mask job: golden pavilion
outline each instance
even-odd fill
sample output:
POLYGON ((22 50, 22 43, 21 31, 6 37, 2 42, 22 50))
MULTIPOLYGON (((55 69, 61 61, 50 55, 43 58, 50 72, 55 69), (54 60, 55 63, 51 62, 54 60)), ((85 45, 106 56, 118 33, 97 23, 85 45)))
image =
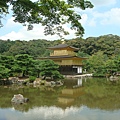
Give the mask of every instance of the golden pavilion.
POLYGON ((87 58, 79 57, 77 56, 76 53, 79 49, 68 45, 64 43, 51 47, 47 48, 49 49, 53 52, 51 52, 49 57, 43 59, 50 59, 54 61, 54 62, 60 66, 59 68, 59 72, 64 75, 71 75, 82 74, 82 68, 83 66, 82 61, 86 59, 87 58))

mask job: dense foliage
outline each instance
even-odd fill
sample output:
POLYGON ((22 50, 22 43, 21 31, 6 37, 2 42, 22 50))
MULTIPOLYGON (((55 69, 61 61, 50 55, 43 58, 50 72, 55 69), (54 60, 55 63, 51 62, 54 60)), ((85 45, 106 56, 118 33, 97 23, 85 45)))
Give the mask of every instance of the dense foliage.
POLYGON ((68 34, 68 31, 65 31, 62 25, 65 24, 69 23, 71 27, 72 30, 73 28, 76 32, 76 35, 80 36, 84 34, 84 29, 81 25, 80 21, 81 17, 79 13, 75 12, 74 8, 85 10, 87 8, 92 8, 93 6, 90 1, 84 0, 45 0, 36 0, 36 2, 32 2, 32 0, 1 0, 0 3, 0 26, 2 26, 1 19, 7 14, 9 14, 9 9, 10 7, 13 13, 14 21, 22 24, 25 26, 27 25, 29 30, 31 30, 33 28, 33 24, 40 24, 44 26, 45 26, 44 34, 45 32, 46 36, 48 34, 52 34, 50 35, 56 34, 60 35, 63 31, 64 34, 68 34))
POLYGON ((33 78, 40 77, 39 75, 43 76, 44 78, 48 77, 52 77, 53 79, 57 79, 62 77, 62 75, 58 72, 59 66, 52 61, 50 60, 37 60, 27 54, 21 54, 17 55, 15 57, 11 56, 0 55, 0 79, 8 79, 8 78, 13 76, 14 77, 26 77, 33 78))
POLYGON ((104 52, 96 52, 98 53, 94 54, 91 56, 89 58, 86 62, 85 60, 85 67, 88 73, 89 72, 93 73, 94 76, 106 76, 107 74, 112 75, 116 75, 119 71, 120 73, 120 55, 118 56, 113 56, 112 58, 108 58, 107 56, 102 53, 104 52))
MULTIPOLYGON (((113 35, 109 34, 111 35, 106 35, 98 37, 90 37, 86 39, 77 38, 75 39, 69 40, 65 40, 65 42, 69 45, 76 47, 80 49, 77 54, 79 56, 84 57, 88 57, 87 61, 85 61, 84 66, 85 64, 84 68, 90 73, 94 73, 95 76, 105 76, 106 73, 110 73, 111 74, 115 72, 119 72, 120 70, 120 37, 116 35, 113 35)), ((0 53, 1 55, 10 56, 16 56, 20 54, 26 54, 30 56, 33 56, 34 59, 41 57, 45 57, 49 56, 50 52, 50 50, 46 48, 56 45, 61 44, 61 42, 60 40, 56 40, 52 41, 43 40, 37 39, 39 40, 22 41, 18 40, 14 41, 6 40, 7 41, 0 40, 0 53)), ((39 64, 36 62, 36 71, 38 74, 40 70, 38 68, 39 64)), ((39 75, 40 74, 36 75, 39 76, 39 75)), ((12 60, 11 61, 12 63, 12 60)))
POLYGON ((40 69, 41 73, 40 71, 41 76, 44 76, 44 80, 46 77, 51 77, 53 79, 62 78, 62 74, 61 76, 59 72, 58 69, 59 71, 59 66, 56 64, 51 60, 45 60, 41 62, 42 66, 41 64, 42 68, 41 66, 40 69))
MULTIPOLYGON (((119 55, 120 53, 120 37, 116 35, 103 35, 105 36, 95 37, 90 37, 86 39, 77 38, 75 39, 69 40, 65 40, 65 42, 69 45, 76 47, 80 49, 79 51, 80 57, 81 55, 83 56, 92 55, 100 51, 102 51, 104 55, 107 55, 110 59, 112 56, 119 55)), ((50 41, 42 39, 37 39, 39 40, 22 41, 18 40, 14 41, 6 40, 7 41, 0 40, 0 54, 8 55, 12 55, 14 56, 18 54, 27 54, 36 57, 42 57, 49 56, 50 51, 46 48, 48 47, 56 45, 61 44, 61 41, 59 40, 50 41)))

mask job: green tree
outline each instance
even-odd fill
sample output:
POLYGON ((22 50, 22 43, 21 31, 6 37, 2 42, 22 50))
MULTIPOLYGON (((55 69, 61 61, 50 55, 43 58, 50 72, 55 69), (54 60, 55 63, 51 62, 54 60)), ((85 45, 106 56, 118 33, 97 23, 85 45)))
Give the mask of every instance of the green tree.
POLYGON ((101 52, 96 52, 98 53, 94 54, 88 58, 88 59, 85 63, 85 67, 89 73, 90 72, 93 73, 94 76, 105 76, 106 71, 105 67, 105 63, 107 59, 107 58, 104 54, 103 56, 103 52, 99 51, 101 52))
POLYGON ((83 52, 79 51, 78 50, 77 56, 82 57, 89 57, 89 55, 83 52))
POLYGON ((59 73, 58 69, 59 71, 59 66, 58 65, 53 62, 55 61, 49 60, 43 60, 42 62, 41 60, 40 71, 41 71, 40 74, 42 77, 43 75, 45 80, 46 77, 51 77, 53 79, 63 78, 63 76, 59 73))
POLYGON ((0 65, 4 66, 6 68, 4 69, 9 69, 10 70, 9 73, 11 76, 13 73, 12 68, 14 65, 14 57, 12 56, 0 55, 0 65))
POLYGON ((110 59, 108 60, 107 60, 105 65, 106 67, 107 73, 112 74, 110 75, 114 75, 115 72, 117 72, 117 64, 116 64, 114 59, 110 59))
POLYGON ((0 65, 0 80, 3 79, 8 79, 10 74, 9 75, 10 70, 11 69, 9 69, 4 66, 0 65))
MULTIPOLYGON (((18 40, 14 41, 14 44, 10 47, 9 47, 8 51, 5 51, 4 49, 0 48, 1 53, 5 55, 10 55, 14 56, 20 54, 27 54, 31 56, 38 57, 38 56, 41 57, 48 56, 49 54, 49 50, 45 49, 49 46, 50 46, 50 41, 44 40, 37 40, 23 41, 18 40)), ((4 46, 5 49, 5 45, 6 47, 8 43, 8 40, 7 42, 1 45, 0 43, 0 46, 4 46)), ((12 44, 12 41, 11 42, 12 44)))
POLYGON ((117 68, 117 72, 120 72, 120 53, 119 55, 115 57, 115 63, 117 68))
MULTIPOLYGON (((21 23, 26 26, 27 24, 30 31, 33 27, 33 24, 37 24, 41 23, 45 28, 44 33, 45 31, 45 35, 49 34, 53 35, 54 34, 58 34, 59 36, 62 31, 64 34, 68 34, 68 32, 66 32, 62 26, 62 24, 70 23, 71 25, 71 29, 77 30, 76 31, 76 35, 80 35, 79 36, 83 35, 84 31, 84 30, 79 21, 81 18, 81 16, 77 13, 74 10, 75 7, 84 10, 87 8, 92 8, 93 6, 90 1, 84 0, 45 0, 36 0, 36 2, 32 2, 31 0, 1 0, 0 3, 0 20, 4 17, 4 15, 9 14, 8 9, 10 8, 10 4, 11 5, 13 13, 14 21, 17 22, 21 23)), ((1 27, 2 25, 1 20, 0 22, 1 27)))
POLYGON ((37 76, 36 77, 40 78, 38 77, 40 77, 41 65, 41 61, 39 60, 35 60, 34 65, 34 67, 33 74, 37 76))
POLYGON ((32 72, 32 68, 34 65, 34 59, 30 56, 26 54, 19 54, 21 55, 16 55, 15 58, 15 66, 13 68, 14 72, 22 73, 22 77, 26 77, 25 76, 30 74, 31 76, 32 72))
POLYGON ((109 74, 110 73, 112 75, 113 75, 118 72, 120 72, 120 55, 116 55, 118 56, 113 56, 112 59, 107 60, 106 63, 106 68, 109 74))
POLYGON ((15 41, 5 40, 0 40, 0 53, 3 54, 3 53, 8 51, 11 46, 15 43, 15 41))

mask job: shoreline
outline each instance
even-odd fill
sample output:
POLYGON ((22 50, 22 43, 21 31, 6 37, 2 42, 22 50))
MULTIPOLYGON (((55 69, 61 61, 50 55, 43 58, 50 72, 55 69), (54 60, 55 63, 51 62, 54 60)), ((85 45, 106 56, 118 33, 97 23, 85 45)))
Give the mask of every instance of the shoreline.
POLYGON ((73 78, 86 77, 92 77, 94 75, 92 74, 83 74, 79 75, 64 75, 65 78, 73 78))

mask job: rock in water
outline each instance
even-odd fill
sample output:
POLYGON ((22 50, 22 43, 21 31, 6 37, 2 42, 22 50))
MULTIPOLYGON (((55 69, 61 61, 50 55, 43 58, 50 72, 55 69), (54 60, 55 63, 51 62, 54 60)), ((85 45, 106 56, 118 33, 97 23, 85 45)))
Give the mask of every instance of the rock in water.
POLYGON ((28 102, 30 100, 28 98, 24 98, 23 95, 19 94, 15 95, 14 96, 11 100, 12 103, 21 104, 28 102))

